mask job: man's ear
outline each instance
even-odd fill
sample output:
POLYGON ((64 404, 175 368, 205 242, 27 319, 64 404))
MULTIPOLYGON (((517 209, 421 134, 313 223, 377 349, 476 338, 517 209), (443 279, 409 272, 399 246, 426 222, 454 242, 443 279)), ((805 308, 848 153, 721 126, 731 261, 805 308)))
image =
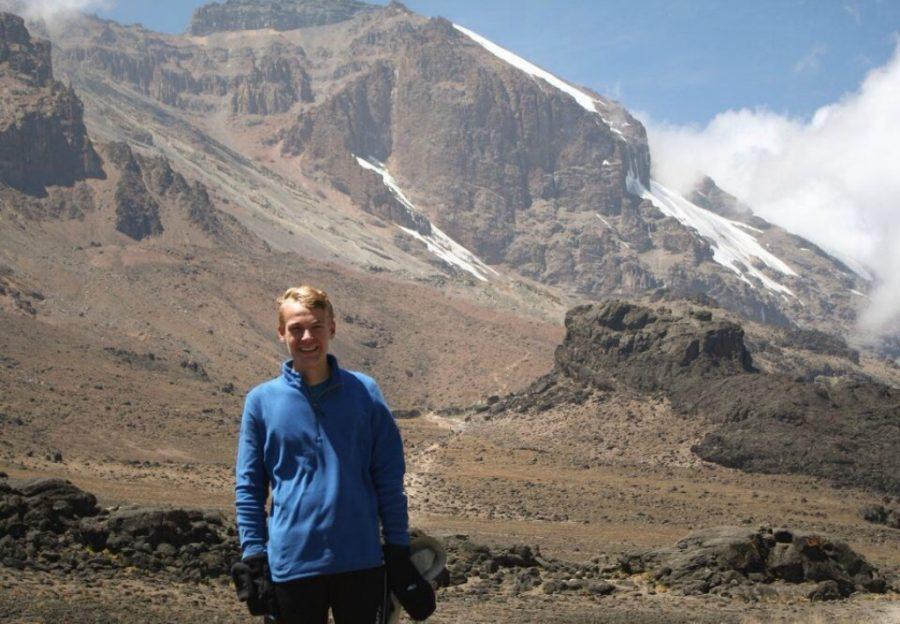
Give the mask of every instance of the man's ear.
POLYGON ((334 337, 336 332, 336 324, 334 320, 335 319, 331 319, 331 324, 330 331, 331 337, 334 337))
POLYGON ((280 325, 277 330, 278 338, 280 342, 285 342, 285 327, 280 325))

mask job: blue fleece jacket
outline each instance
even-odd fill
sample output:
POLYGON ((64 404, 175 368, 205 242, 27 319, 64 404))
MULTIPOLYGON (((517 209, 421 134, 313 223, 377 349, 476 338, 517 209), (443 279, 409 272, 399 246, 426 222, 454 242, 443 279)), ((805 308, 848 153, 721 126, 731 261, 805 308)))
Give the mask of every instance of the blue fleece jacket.
POLYGON ((288 360, 282 367, 282 375, 254 388, 246 397, 238 447, 236 470, 236 517, 244 557, 267 551, 273 581, 282 582, 298 578, 377 567, 383 562, 378 524, 387 543, 405 545, 409 544, 407 502, 403 489, 404 463, 400 434, 377 384, 369 376, 339 368, 336 358, 330 355, 331 378, 317 400, 288 360), (270 516, 266 515, 265 505, 270 485, 272 494, 270 516))

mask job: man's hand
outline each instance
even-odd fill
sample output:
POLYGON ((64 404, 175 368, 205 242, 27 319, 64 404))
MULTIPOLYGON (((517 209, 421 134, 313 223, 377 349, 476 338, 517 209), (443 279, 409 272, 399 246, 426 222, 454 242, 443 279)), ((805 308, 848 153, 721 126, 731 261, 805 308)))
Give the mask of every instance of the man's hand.
POLYGON ((436 609, 436 602, 434 590, 430 583, 424 579, 415 567, 410 559, 411 550, 408 546, 385 544, 383 548, 388 585, 391 591, 413 620, 422 621, 428 618, 436 609))
POLYGON ((238 598, 241 602, 246 602, 251 615, 275 615, 276 608, 274 586, 272 582, 266 553, 261 553, 249 557, 232 565, 231 572, 238 598))

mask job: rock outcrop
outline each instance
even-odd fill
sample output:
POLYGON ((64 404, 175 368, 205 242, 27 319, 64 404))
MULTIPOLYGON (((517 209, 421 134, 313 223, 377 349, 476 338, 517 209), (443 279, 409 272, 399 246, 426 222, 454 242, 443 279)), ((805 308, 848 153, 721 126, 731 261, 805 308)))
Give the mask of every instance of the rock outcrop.
POLYGON ((254 63, 249 73, 235 77, 230 86, 232 112, 238 114, 269 115, 288 111, 297 101, 309 102, 313 100, 311 80, 297 57, 274 53, 270 56, 264 56, 254 63))
POLYGON ((146 156, 135 153, 125 142, 104 145, 103 150, 109 160, 120 172, 115 192, 115 226, 117 230, 135 240, 161 235, 165 229, 166 216, 183 218, 213 240, 223 243, 260 244, 253 235, 231 216, 215 208, 205 186, 197 181, 189 182, 178 172, 174 170, 166 158, 158 156, 146 156))
POLYGON ((199 580, 226 575, 232 562, 240 556, 235 530, 226 524, 219 514, 194 510, 172 509, 99 509, 94 496, 61 479, 36 479, 14 487, 0 479, 0 564, 14 568, 26 568, 77 575, 113 577, 125 568, 136 568, 146 572, 166 575, 182 580, 199 580))
POLYGON ((312 81, 305 67, 308 62, 303 48, 278 42, 260 49, 248 47, 232 50, 180 45, 175 38, 140 29, 130 29, 111 22, 89 22, 83 30, 75 30, 76 36, 58 52, 59 61, 70 71, 84 70, 129 85, 138 92, 170 106, 203 113, 223 105, 236 114, 268 115, 286 112, 298 102, 307 102, 313 100, 312 81))
POLYGON ((824 477, 844 485, 852 485, 894 494, 900 493, 900 457, 895 451, 900 445, 900 393, 895 389, 870 381, 849 381, 826 385, 755 370, 739 325, 716 318, 711 310, 690 305, 645 306, 618 300, 605 303, 575 307, 566 316, 567 335, 555 353, 555 369, 522 394, 510 396, 484 408, 494 413, 547 409, 565 402, 579 403, 592 393, 615 391, 666 396, 675 410, 686 418, 703 418, 715 428, 692 449, 703 459, 751 472, 774 473, 800 473, 824 477))
POLYGON ((89 177, 101 177, 103 173, 100 160, 93 148, 85 130, 82 105, 73 89, 53 80, 49 41, 33 41, 21 17, 4 13, 0 15, 0 149, 0 182, 25 193, 43 196, 50 185, 69 185, 89 177))
POLYGON ((374 10, 373 5, 353 0, 278 0, 272 1, 250 0, 227 0, 222 3, 214 2, 200 7, 194 12, 189 30, 191 35, 202 36, 225 31, 268 29, 283 31, 306 27, 327 25, 347 20, 361 12, 374 10))
POLYGON ((148 237, 161 234, 163 230, 159 204, 149 192, 145 184, 139 167, 130 149, 124 144, 115 144, 109 148, 111 159, 121 170, 121 176, 117 184, 115 195, 116 229, 131 238, 138 241, 148 237))
POLYGON ((895 529, 900 529, 900 500, 894 500, 886 499, 885 504, 866 506, 860 509, 860 516, 867 521, 877 524, 882 524, 895 529))
POLYGON ((846 597, 855 592, 884 593, 889 586, 875 568, 843 542, 822 535, 781 528, 753 529, 721 525, 693 532, 672 547, 622 557, 620 565, 628 574, 649 573, 657 583, 686 595, 713 593, 747 593, 747 588, 755 583, 769 583, 779 580, 789 583, 834 583, 838 593, 835 598, 846 597))
POLYGON ((683 315, 664 307, 654 308, 618 301, 600 305, 588 305, 571 309, 566 316, 566 336, 556 353, 556 366, 560 373, 583 383, 603 387, 614 381, 643 392, 670 390, 684 383, 692 386, 699 381, 711 381, 753 371, 752 359, 744 344, 744 332, 740 326, 732 322, 714 318, 710 310, 692 307, 683 315))

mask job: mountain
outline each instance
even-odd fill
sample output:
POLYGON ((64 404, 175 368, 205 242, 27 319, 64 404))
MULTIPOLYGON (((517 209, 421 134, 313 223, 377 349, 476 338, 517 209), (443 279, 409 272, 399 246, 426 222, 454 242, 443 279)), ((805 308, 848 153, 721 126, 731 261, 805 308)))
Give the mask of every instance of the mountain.
MULTIPOLYGON (((20 150, 14 165, 2 169, 0 188, 0 312, 26 316, 21 335, 5 335, 4 348, 14 365, 6 371, 9 387, 20 387, 17 374, 52 356, 35 342, 53 326, 67 327, 74 340, 57 342, 63 353, 80 363, 65 374, 74 375, 69 392, 91 404, 100 398, 77 381, 124 364, 121 392, 148 370, 210 387, 247 388, 281 358, 270 317, 273 298, 288 284, 305 279, 328 285, 341 316, 340 353, 348 358, 347 365, 387 370, 379 377, 397 407, 407 409, 436 402, 467 402, 497 386, 524 384, 545 365, 541 345, 551 346, 559 331, 547 320, 532 320, 529 331, 515 310, 517 293, 497 293, 495 306, 484 306, 470 299, 453 301, 426 279, 438 278, 431 266, 421 261, 422 281, 391 279, 373 265, 355 271, 333 264, 328 240, 316 235, 316 218, 297 219, 285 230, 286 214, 278 217, 281 250, 276 250, 254 230, 271 233, 252 219, 248 228, 230 213, 237 202, 258 200, 250 187, 239 187, 241 195, 229 195, 196 174, 198 167, 177 150, 172 158, 135 140, 105 142, 103 133, 87 133, 78 114, 83 106, 72 90, 51 80, 48 44, 31 38, 19 17, 5 16, 5 49, 14 51, 0 62, 0 73, 11 87, 3 92, 9 103, 0 126, 14 129, 0 135, 5 150, 41 146, 45 137, 66 136, 66 144, 45 143, 53 155, 23 170, 20 150), (46 94, 62 93, 69 107, 38 116, 32 125, 17 125, 46 94), (442 319, 444 329, 430 333, 428 339, 443 348, 417 356, 427 319, 442 319), (481 361, 466 369, 473 379, 451 384, 449 372, 472 353, 479 353, 481 361), (11 185, 18 170, 42 172, 41 185, 11 185), (228 321, 211 318, 203 309, 224 297, 228 321), (497 379, 488 372, 502 363, 509 376, 497 379), (294 228, 305 232, 299 245, 292 241, 294 228), (485 350, 484 335, 496 335, 495 344, 485 350), (232 349, 224 350, 218 332, 226 334, 232 349), (382 293, 392 293, 393 303, 380 302, 382 293), (478 328, 460 339, 464 326, 478 328), (236 335, 250 330, 253 340, 236 335)), ((302 215, 309 202, 302 190, 272 174, 268 177, 242 157, 221 147, 253 176, 252 183, 279 190, 295 212, 302 215)), ((355 232, 379 229, 352 216, 350 209, 328 212, 328 218, 346 221, 355 232)), ((23 389, 3 399, 3 407, 18 413, 30 395, 23 389)), ((141 386, 147 409, 154 412, 159 386, 141 386)), ((544 319, 560 304, 549 298, 545 304, 529 305, 544 319)), ((377 257, 380 252, 360 237, 360 257, 377 257)), ((50 418, 36 417, 35 427, 53 429, 50 418)), ((329 222, 335 240, 345 241, 347 227, 340 231, 329 222)), ((52 435, 65 440, 64 425, 52 435)))
MULTIPOLYGON (((164 35, 87 16, 43 25, 54 41, 54 63, 73 88, 52 80, 47 44, 30 39, 19 18, 7 17, 4 74, 16 82, 9 120, 48 91, 72 97, 66 124, 47 116, 46 128, 71 128, 68 152, 79 156, 59 180, 48 178, 41 187, 4 186, 3 309, 45 323, 75 325, 81 346, 93 335, 112 351, 91 352, 99 370, 115 364, 121 351, 137 362, 145 351, 135 340, 156 342, 154 366, 223 387, 245 388, 279 358, 259 303, 290 282, 316 275, 350 305, 338 344, 353 364, 374 370, 401 409, 455 405, 526 386, 547 367, 560 330, 554 321, 573 303, 624 295, 653 302, 686 297, 729 312, 747 327, 747 343, 764 371, 802 379, 897 380, 893 368, 849 347, 839 335, 854 319, 851 286, 864 288, 862 279, 813 245, 771 225, 708 180, 688 199, 654 183, 644 128, 619 104, 566 82, 446 20, 422 18, 397 3, 384 8, 345 4, 230 2, 197 11, 195 35, 164 35), (225 352, 205 308, 224 284, 240 296, 229 299, 227 336, 237 352, 225 352), (240 320, 252 318, 253 340, 239 340, 240 320), (64 304, 47 295, 61 289, 70 294, 64 304)), ((40 351, 12 341, 8 347, 23 355, 40 351)), ((41 126, 31 137, 56 133, 41 126)))
POLYGON ((760 219, 709 182, 690 198, 680 197, 651 180, 652 164, 643 126, 618 103, 560 79, 456 24, 413 14, 400 4, 380 7, 349 3, 243 1, 206 5, 196 12, 189 35, 165 35, 91 18, 69 23, 55 35, 57 64, 85 98, 90 125, 109 139, 141 140, 173 159, 205 159, 202 175, 214 186, 232 186, 243 178, 279 176, 276 189, 263 189, 234 215, 277 248, 285 243, 283 237, 260 228, 282 212, 293 216, 292 198, 282 196, 285 185, 304 189, 309 211, 329 222, 330 203, 348 203, 389 224, 375 245, 370 232, 348 231, 344 240, 328 240, 329 250, 343 262, 377 265, 397 275, 422 273, 421 260, 478 281, 522 280, 544 284, 573 301, 635 296, 661 289, 670 298, 707 296, 748 320, 848 334, 869 282, 812 244, 760 219), (359 257, 359 245, 346 242, 366 238, 378 252, 359 257))
MULTIPOLYGON (((124 622, 246 621, 229 587, 193 584, 203 570, 220 572, 233 542, 217 512, 231 510, 235 437, 245 390, 276 373, 286 354, 275 339, 274 297, 287 285, 306 281, 326 288, 338 310, 334 349, 343 364, 375 375, 393 408, 404 440, 413 523, 450 539, 456 559, 439 594, 443 621, 512 622, 531 612, 541 621, 734 622, 745 615, 772 622, 814 612, 807 595, 835 596, 828 587, 786 586, 761 570, 736 577, 729 558, 759 540, 783 539, 786 531, 754 528, 794 526, 797 548, 822 532, 849 543, 895 584, 900 548, 890 529, 867 520, 885 493, 896 493, 896 391, 872 378, 900 385, 897 368, 844 340, 866 282, 821 250, 762 220, 709 180, 683 198, 655 183, 643 128, 621 105, 563 81, 445 20, 423 18, 396 4, 232 1, 199 9, 188 35, 165 35, 88 16, 32 25, 4 15, 1 128, 0 217, 0 501, 3 509, 0 609, 22 619, 66 620, 100 610, 124 622), (637 575, 625 552, 636 546, 651 554, 701 526, 738 523, 750 528, 700 532, 691 544, 723 564, 712 583, 678 547, 668 553, 705 581, 688 603, 665 568, 637 575), (58 480, 21 483, 34 476, 66 477, 101 501, 80 519, 76 507, 92 497, 58 480), (116 509, 136 503, 203 507, 207 512, 116 509), (28 167, 21 167, 21 154, 46 144, 28 167), (123 579, 131 600, 120 601, 123 579)), ((827 612, 851 621, 877 621, 890 601, 850 599, 827 612)), ((804 554, 837 556, 828 541, 804 554)), ((808 578, 829 579, 812 563, 808 578)), ((765 543, 775 558, 787 546, 765 543)))

